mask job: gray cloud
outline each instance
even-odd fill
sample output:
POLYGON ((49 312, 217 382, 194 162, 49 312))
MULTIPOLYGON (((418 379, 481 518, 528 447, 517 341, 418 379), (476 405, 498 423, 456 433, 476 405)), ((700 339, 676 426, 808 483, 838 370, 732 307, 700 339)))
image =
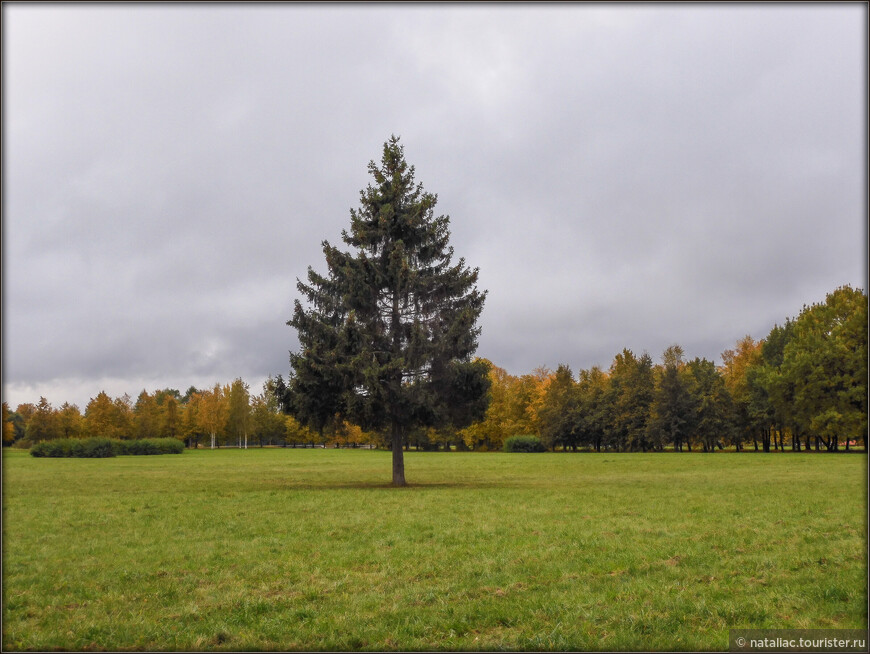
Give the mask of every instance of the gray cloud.
POLYGON ((480 286, 489 290, 479 353, 517 374, 564 361, 577 368, 608 364, 623 346, 657 355, 675 341, 690 355, 714 358, 746 333, 763 338, 772 326, 842 283, 866 287, 866 8, 860 5, 726 6, 405 6, 203 5, 30 6, 6 3, 4 12, 4 353, 4 397, 14 404, 39 398, 84 403, 102 388, 115 394, 162 386, 203 385, 240 376, 253 382, 287 369, 287 353, 297 342, 286 322, 307 265, 323 270, 322 239, 337 243, 367 178, 366 165, 391 133, 399 134, 425 188, 439 195, 439 211, 450 214, 455 252, 480 269, 480 286))

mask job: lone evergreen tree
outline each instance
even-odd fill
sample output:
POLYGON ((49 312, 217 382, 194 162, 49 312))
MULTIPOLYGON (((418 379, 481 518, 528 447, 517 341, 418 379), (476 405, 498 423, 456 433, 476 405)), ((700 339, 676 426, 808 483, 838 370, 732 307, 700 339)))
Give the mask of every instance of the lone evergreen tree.
POLYGON ((437 197, 414 182, 414 167, 407 164, 397 136, 385 142, 380 166, 370 161, 368 168, 376 183, 361 191, 361 208, 351 211, 351 231, 342 230, 342 240, 355 251, 344 252, 323 241, 328 273, 320 276, 309 266, 307 283, 298 280, 298 289, 307 300, 307 309, 296 299, 294 317, 287 323, 298 330, 300 350, 290 355, 291 370, 285 406, 302 422, 321 430, 337 417, 346 418, 368 430, 389 430, 393 457, 393 485, 406 486, 402 445, 407 432, 416 427, 452 425, 459 429, 484 415, 488 402, 488 364, 472 358, 480 331, 475 325, 482 310, 486 293, 477 291, 478 269, 468 269, 463 258, 452 266, 453 248, 449 246, 449 216, 433 216, 437 197))

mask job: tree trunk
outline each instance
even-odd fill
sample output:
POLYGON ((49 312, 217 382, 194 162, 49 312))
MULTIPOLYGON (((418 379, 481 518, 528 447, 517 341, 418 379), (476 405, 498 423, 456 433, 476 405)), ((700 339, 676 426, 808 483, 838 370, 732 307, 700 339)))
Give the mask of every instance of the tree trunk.
POLYGON ((404 464, 402 444, 403 436, 401 427, 395 420, 392 425, 392 469, 393 473, 392 486, 407 486, 404 471, 404 464))

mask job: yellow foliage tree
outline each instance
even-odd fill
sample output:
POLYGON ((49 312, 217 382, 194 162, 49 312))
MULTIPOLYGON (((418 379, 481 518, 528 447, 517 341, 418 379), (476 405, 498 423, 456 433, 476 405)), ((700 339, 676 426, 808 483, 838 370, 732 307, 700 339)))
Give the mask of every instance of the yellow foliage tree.
POLYGON ((490 366, 489 377, 491 382, 490 393, 490 403, 483 420, 460 431, 460 435, 467 446, 473 449, 486 450, 496 450, 501 449, 506 438, 519 434, 540 435, 540 426, 539 411, 543 405, 546 389, 553 377, 553 373, 544 367, 537 368, 533 373, 518 377, 511 375, 505 370, 488 362, 490 366))
POLYGON ((204 432, 200 424, 199 415, 202 399, 202 392, 196 392, 190 395, 186 403, 182 404, 181 414, 179 418, 181 438, 186 441, 189 447, 198 448, 199 440, 203 436, 204 432))
POLYGON ((211 448, 215 449, 217 436, 224 429, 227 415, 226 394, 219 384, 216 384, 212 390, 202 392, 197 419, 199 425, 205 433, 209 434, 211 438, 211 448))
POLYGON ((307 443, 314 444, 321 440, 320 436, 314 431, 300 424, 294 417, 288 415, 283 417, 285 418, 285 436, 286 442, 295 446, 307 443))
POLYGON ((131 420, 129 404, 128 400, 122 397, 114 401, 102 390, 96 397, 91 399, 85 409, 84 422, 84 431, 86 435, 116 439, 126 438, 131 435, 131 420))
POLYGON ((170 438, 178 438, 183 440, 182 429, 182 418, 178 400, 172 396, 166 396, 160 408, 160 413, 159 420, 161 437, 170 438))
POLYGON ((156 401, 155 397, 143 389, 137 399, 133 412, 133 417, 134 433, 137 438, 154 438, 160 435, 160 409, 156 401))
POLYGON ((8 403, 3 402, 2 407, 3 433, 3 444, 9 444, 13 442, 15 437, 15 431, 14 426, 10 418, 10 413, 8 403))
POLYGON ((82 436, 84 431, 84 420, 78 407, 65 402, 57 412, 58 426, 61 438, 77 438, 82 436))

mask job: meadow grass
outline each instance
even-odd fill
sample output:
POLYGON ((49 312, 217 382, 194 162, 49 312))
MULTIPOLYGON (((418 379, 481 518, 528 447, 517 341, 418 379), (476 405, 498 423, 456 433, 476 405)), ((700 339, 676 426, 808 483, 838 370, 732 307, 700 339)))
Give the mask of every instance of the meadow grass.
POLYGON ((407 488, 390 488, 390 453, 382 451, 250 449, 187 452, 175 457, 120 457, 112 459, 35 459, 22 452, 3 451, 3 650, 241 650, 727 650, 729 628, 867 628, 866 456, 819 454, 602 454, 406 453, 407 488))

